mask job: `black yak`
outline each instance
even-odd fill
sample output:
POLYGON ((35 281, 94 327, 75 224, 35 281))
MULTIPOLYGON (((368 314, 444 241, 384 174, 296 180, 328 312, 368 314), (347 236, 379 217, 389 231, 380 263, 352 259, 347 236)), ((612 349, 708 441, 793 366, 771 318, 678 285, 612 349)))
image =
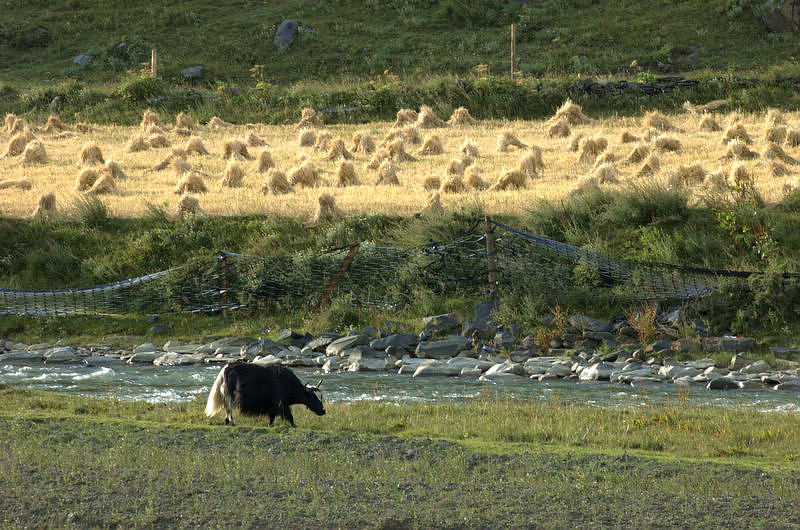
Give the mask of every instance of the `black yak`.
POLYGON ((319 416, 325 414, 322 402, 318 396, 319 386, 305 386, 290 369, 280 366, 263 366, 247 363, 226 364, 220 371, 211 389, 205 409, 206 416, 212 417, 224 408, 226 412, 225 425, 234 425, 232 411, 235 406, 242 414, 265 414, 269 416, 269 425, 272 426, 275 417, 280 416, 287 420, 292 427, 296 426, 289 406, 302 403, 319 416))

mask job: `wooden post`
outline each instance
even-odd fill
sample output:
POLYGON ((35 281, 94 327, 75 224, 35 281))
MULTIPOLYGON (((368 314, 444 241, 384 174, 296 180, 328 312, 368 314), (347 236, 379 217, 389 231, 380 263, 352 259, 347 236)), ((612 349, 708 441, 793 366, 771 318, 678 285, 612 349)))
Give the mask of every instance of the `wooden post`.
POLYGON ((489 293, 490 300, 493 301, 496 299, 497 291, 497 272, 495 260, 495 254, 496 252, 493 226, 489 217, 485 215, 485 229, 486 241, 487 259, 488 271, 489 293))
POLYGON ((155 79, 156 77, 157 79, 157 50, 152 48, 151 53, 151 77, 155 79))
POLYGON ((510 60, 511 64, 511 81, 514 82, 515 80, 515 74, 516 52, 516 24, 512 23, 511 26, 511 56, 510 60))
POLYGON ((352 263, 359 249, 360 243, 355 243, 350 246, 348 254, 343 261, 335 275, 334 275, 325 291, 313 309, 314 313, 318 312, 324 305, 328 303, 335 289, 342 279, 352 263))
POLYGON ((220 255, 220 260, 221 264, 220 269, 221 286, 220 291, 222 311, 222 316, 223 320, 227 319, 227 306, 228 302, 227 279, 227 258, 226 254, 222 253, 220 255))

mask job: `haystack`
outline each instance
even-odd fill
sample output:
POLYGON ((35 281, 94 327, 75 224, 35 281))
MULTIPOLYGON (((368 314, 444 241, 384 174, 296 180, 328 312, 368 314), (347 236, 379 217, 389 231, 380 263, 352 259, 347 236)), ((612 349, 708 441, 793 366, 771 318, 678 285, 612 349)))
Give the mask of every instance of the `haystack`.
POLYGON ((15 114, 11 113, 6 113, 4 120, 4 127, 3 132, 10 135, 13 126, 15 122, 18 118, 15 114))
POLYGON ((265 172, 272 168, 276 167, 274 160, 270 151, 266 148, 258 155, 257 164, 257 171, 261 173, 265 172))
POLYGON ((193 118, 184 112, 180 112, 176 117, 176 128, 189 130, 191 131, 197 129, 197 125, 193 118))
POLYGON ((548 129, 548 136, 552 138, 565 138, 569 137, 572 131, 569 124, 564 118, 553 123, 548 129))
POLYGON ((91 126, 85 123, 80 122, 75 124, 74 128, 76 132, 80 133, 85 134, 89 133, 91 130, 91 126))
POLYGON ((458 149, 459 153, 473 157, 479 157, 479 151, 477 146, 470 137, 466 137, 461 145, 458 149))
POLYGON ((298 140, 299 146, 304 147, 312 147, 315 143, 317 138, 316 131, 309 129, 304 129, 299 132, 298 140))
POLYGON ((368 155, 374 153, 376 146, 374 139, 366 132, 354 133, 353 140, 353 147, 351 151, 368 155))
POLYGON ((467 154, 463 154, 465 155, 462 155, 461 160, 465 168, 475 163, 475 161, 473 157, 467 154))
POLYGON ((142 135, 134 135, 129 141, 124 150, 129 153, 139 152, 147 150, 150 148, 147 142, 142 135))
POLYGON ((677 152, 681 150, 681 143, 679 139, 666 135, 661 135, 656 137, 653 142, 656 149, 661 150, 659 151, 677 152))
POLYGON ((317 135, 316 140, 313 146, 313 149, 319 151, 327 151, 333 138, 331 134, 327 132, 323 132, 317 135))
POLYGON ((400 182, 398 177, 396 167, 388 160, 384 160, 378 169, 378 177, 375 183, 376 186, 383 185, 399 186, 400 182))
POLYGON ((105 161, 100 148, 93 142, 86 144, 82 150, 80 156, 80 165, 84 167, 94 165, 102 165, 105 161))
POLYGON ((466 166, 462 159, 451 159, 446 169, 446 173, 448 176, 452 175, 463 176, 466 166))
POLYGON ((722 131, 722 128, 714 118, 714 117, 710 115, 704 116, 699 125, 699 129, 704 131, 715 132, 722 131))
POLYGON ((260 147, 267 146, 267 142, 261 138, 252 131, 250 131, 246 139, 247 145, 253 147, 260 147))
POLYGON ((46 218, 51 217, 56 214, 56 197, 54 193, 50 192, 40 196, 37 207, 33 212, 32 217, 37 218, 46 218))
POLYGON ((636 164, 642 162, 650 153, 650 148, 647 144, 643 143, 637 143, 633 149, 630 153, 626 158, 624 162, 626 164, 636 164))
POLYGON ((787 176, 794 173, 782 163, 778 161, 774 160, 770 160, 767 164, 767 169, 770 174, 774 178, 779 178, 787 176))
POLYGON ((769 142, 773 142, 777 144, 783 144, 786 138, 788 131, 788 126, 783 124, 775 125, 768 126, 765 130, 765 140, 769 142))
POLYGON ((13 136, 14 135, 24 131, 29 128, 28 124, 24 118, 17 118, 13 123, 9 131, 9 135, 13 136))
POLYGON ((597 157, 600 154, 608 147, 608 141, 603 137, 591 137, 582 139, 580 146, 580 152, 579 163, 592 163, 597 157))
POLYGON ((50 115, 46 124, 42 132, 48 133, 52 132, 65 130, 67 128, 65 124, 61 121, 59 117, 54 115, 50 115))
POLYGON ((116 180, 126 179, 127 177, 126 173, 122 169, 118 163, 110 159, 104 163, 103 171, 111 176, 116 180))
POLYGON ((716 171, 710 172, 705 178, 703 182, 703 186, 707 188, 716 189, 721 189, 727 187, 727 177, 720 166, 716 171))
POLYGON ((117 187, 113 177, 108 174, 102 174, 97 179, 87 193, 94 194, 114 194, 118 193, 117 187))
POLYGON ((271 193, 274 195, 279 195, 293 193, 294 191, 284 172, 278 168, 271 168, 267 174, 267 183, 262 187, 261 192, 264 194, 271 193))
POLYGON ((440 195, 438 191, 432 191, 428 198, 428 203, 425 209, 419 213, 424 214, 439 214, 444 211, 442 206, 441 201, 440 195))
POLYGON ((198 198, 187 194, 182 194, 176 205, 176 212, 178 217, 182 217, 186 215, 202 213, 201 211, 198 198))
POLYGON ((663 132, 675 130, 676 128, 668 119, 657 111, 651 111, 646 114, 643 122, 642 129, 647 130, 652 128, 663 132))
POLYGON ((175 194, 194 193, 207 193, 207 188, 201 175, 195 172, 187 171, 181 175, 177 183, 175 194))
POLYGON ((99 178, 99 173, 95 170, 91 168, 86 168, 80 172, 76 180, 74 191, 78 192, 82 192, 90 189, 99 178))
POLYGON ((727 145, 727 149, 724 158, 729 159, 736 159, 740 160, 757 158, 759 155, 757 152, 750 150, 742 140, 736 138, 729 141, 727 145))
POLYGON ((322 120, 318 117, 316 111, 311 108, 303 108, 301 112, 301 118, 296 126, 298 129, 303 128, 308 128, 321 127, 323 124, 322 120))
POLYGON ((420 150, 419 151, 419 155, 423 156, 428 155, 438 155, 444 152, 442 143, 440 138, 435 135, 431 135, 426 138, 420 150))
POLYGON ((539 169, 543 169, 544 165, 541 159, 541 152, 539 152, 539 156, 537 157, 536 153, 528 153, 521 156, 518 169, 528 177, 532 179, 539 178, 539 169))
POLYGON ((227 163, 224 173, 223 178, 220 183, 220 188, 235 188, 242 187, 245 174, 245 167, 238 161, 232 160, 227 163))
POLYGON ((361 184, 356 175, 355 168, 352 162, 343 159, 339 164, 335 173, 335 185, 338 187, 344 187, 357 185, 361 184))
POLYGON ((796 147, 800 146, 800 130, 793 128, 788 128, 785 140, 785 145, 792 147, 796 147))
POLYGON ((21 155, 24 151, 28 141, 24 134, 20 133, 14 135, 9 142, 6 153, 4 154, 2 158, 12 157, 21 155))
POLYGON ((684 102, 682 107, 685 112, 692 114, 703 114, 714 110, 718 108, 727 104, 729 102, 726 100, 714 100, 706 104, 701 104, 695 105, 688 101, 684 102))
POLYGON ((587 136, 583 133, 576 133, 571 136, 570 140, 569 151, 573 152, 577 152, 579 150, 581 142, 587 136))
POLYGON ((388 149, 391 157, 393 161, 398 162, 410 161, 414 161, 417 159, 406 152, 405 147, 404 141, 400 139, 397 139, 390 144, 388 149))
POLYGON ((614 153, 606 149, 605 151, 598 155, 595 160, 593 164, 595 168, 603 164, 610 163, 616 163, 618 157, 614 153))
POLYGON ((388 149, 381 148, 377 151, 374 154, 367 166, 370 169, 377 169, 384 160, 391 158, 391 154, 388 149))
POLYGON ((338 138, 332 142, 329 148, 328 153, 323 159, 325 160, 332 161, 341 159, 346 160, 350 160, 354 159, 354 155, 346 148, 344 140, 340 138, 338 138))
POLYGON ((508 146, 514 146, 520 149, 527 148, 528 146, 520 141, 513 132, 507 130, 503 132, 497 136, 497 144, 499 152, 504 152, 508 151, 508 146))
POLYGON ((604 163, 595 168, 590 175, 595 178, 599 184, 616 183, 619 172, 616 166, 612 163, 604 163))
POLYGON ((477 120, 472 117, 469 112, 465 107, 458 107, 453 113, 450 118, 447 122, 447 124, 452 126, 465 125, 472 125, 477 123, 477 120))
POLYGON ((227 128, 233 126, 233 124, 225 121, 215 116, 210 119, 208 123, 208 127, 213 130, 218 130, 227 128))
POLYGON ((724 130, 722 144, 729 144, 730 141, 734 140, 738 140, 746 144, 752 143, 752 140, 745 128, 741 123, 735 123, 724 130))
POLYGON ((140 126, 141 130, 145 130, 152 125, 160 127, 162 126, 160 119, 157 114, 150 109, 144 111, 140 126))
POLYGON ((766 147, 762 155, 765 160, 780 160, 791 165, 798 165, 800 162, 786 153, 779 145, 773 142, 769 142, 766 147))
POLYGON ((47 164, 49 160, 44 144, 36 139, 26 144, 23 153, 23 158, 22 165, 47 164))
POLYGON ((157 125, 149 125, 144 131, 144 136, 161 135, 165 135, 166 131, 161 127, 157 125))
POLYGON ((327 193, 321 193, 318 199, 319 205, 317 211, 303 225, 307 227, 312 227, 316 226, 322 222, 330 221, 338 219, 344 216, 344 212, 338 208, 338 207, 333 196, 327 193))
POLYGON ((767 110, 765 122, 768 127, 773 127, 781 125, 787 125, 786 119, 782 112, 777 109, 771 108, 767 110))
POLYGON ((441 184, 440 193, 462 193, 467 191, 468 189, 461 175, 452 174, 441 184))
POLYGON ((148 136, 146 141, 148 145, 152 148, 166 148, 171 146, 170 140, 163 134, 156 133, 148 136))
POLYGON ((519 170, 503 170, 498 180, 488 188, 488 191, 501 191, 513 189, 521 189, 526 187, 527 176, 519 170))
POLYGON ((392 129, 400 128, 409 125, 413 124, 417 121, 418 117, 418 113, 411 109, 399 109, 396 114, 396 120, 392 126, 392 129))
POLYGON ((427 191, 438 190, 441 186, 441 178, 434 176, 428 176, 423 182, 423 188, 427 191))
POLYGON ((688 166, 680 166, 669 175, 669 184, 675 187, 684 186, 694 186, 702 183, 706 180, 707 173, 700 164, 695 164, 688 166))
POLYGON ((322 182, 319 172, 311 161, 307 160, 297 167, 291 170, 289 174, 289 181, 293 186, 312 187, 320 186, 322 182))
POLYGON ((655 175, 659 170, 661 166, 660 163, 660 159, 654 154, 650 154, 646 159, 636 174, 637 177, 643 177, 655 175))
POLYGON ((420 128, 436 128, 443 127, 447 124, 435 115, 432 109, 426 105, 421 105, 415 125, 420 128))
POLYGON ((192 154, 205 155, 209 155, 209 152, 204 145, 201 139, 197 137, 189 138, 183 152, 187 155, 192 154))
POLYGON ((731 169, 728 182, 732 185, 747 186, 752 184, 753 178, 744 163, 738 162, 731 169))
POLYGON ((641 141, 639 137, 626 130, 621 133, 619 144, 624 144, 637 142, 641 141))
POLYGON ((590 123, 593 121, 583 113, 581 107, 575 104, 568 98, 563 105, 558 109, 553 117, 548 121, 555 122, 563 119, 572 126, 590 123))
POLYGON ((226 160, 232 159, 241 160, 245 159, 250 160, 253 158, 248 151, 247 147, 242 141, 235 139, 228 139, 223 144, 223 158, 226 160))
POLYGON ((168 157, 169 163, 167 164, 171 165, 176 176, 180 177, 185 173, 191 171, 193 168, 184 158, 179 156, 171 155, 171 158, 168 157))
POLYGON ((482 191, 488 188, 489 184, 482 179, 483 171, 480 167, 472 165, 465 170, 464 180, 465 184, 471 188, 480 191, 482 191))
POLYGON ((32 189, 32 183, 30 180, 22 178, 24 179, 12 179, 0 181, 0 190, 10 189, 14 188, 22 190, 28 190, 32 189))

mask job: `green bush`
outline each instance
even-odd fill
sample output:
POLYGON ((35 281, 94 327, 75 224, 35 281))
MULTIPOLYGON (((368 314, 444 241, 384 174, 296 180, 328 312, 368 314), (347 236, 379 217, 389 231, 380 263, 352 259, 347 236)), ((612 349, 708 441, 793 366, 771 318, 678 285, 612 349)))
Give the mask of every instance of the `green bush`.
POLYGON ((128 78, 120 83, 112 92, 112 96, 130 102, 146 102, 154 98, 165 95, 168 89, 167 85, 160 80, 152 77, 148 74, 143 73, 128 78))

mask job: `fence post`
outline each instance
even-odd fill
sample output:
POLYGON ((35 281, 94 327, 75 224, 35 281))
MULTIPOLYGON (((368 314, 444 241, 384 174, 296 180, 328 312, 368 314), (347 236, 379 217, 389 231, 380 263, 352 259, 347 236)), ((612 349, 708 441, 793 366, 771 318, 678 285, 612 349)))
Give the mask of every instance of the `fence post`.
POLYGON ((151 49, 151 77, 155 79, 156 77, 157 79, 157 50, 155 49, 151 49))
POLYGON ((353 243, 350 247, 347 255, 334 275, 325 291, 313 309, 313 312, 316 313, 325 305, 329 302, 335 289, 342 279, 352 263, 360 247, 360 243, 353 243))
POLYGON ((495 258, 496 251, 494 233, 492 222, 489 216, 485 216, 484 220, 485 224, 486 248, 487 256, 489 291, 489 296, 491 301, 495 301, 497 293, 497 272, 495 258))
POLYGON ((514 82, 515 80, 515 73, 516 51, 516 24, 512 23, 511 26, 511 48, 510 52, 511 56, 510 58, 511 68, 511 81, 514 82))
POLYGON ((227 319, 227 305, 228 301, 227 282, 227 256, 223 251, 219 256, 221 265, 220 266, 220 274, 221 284, 220 291, 222 311, 222 318, 223 320, 227 319))

